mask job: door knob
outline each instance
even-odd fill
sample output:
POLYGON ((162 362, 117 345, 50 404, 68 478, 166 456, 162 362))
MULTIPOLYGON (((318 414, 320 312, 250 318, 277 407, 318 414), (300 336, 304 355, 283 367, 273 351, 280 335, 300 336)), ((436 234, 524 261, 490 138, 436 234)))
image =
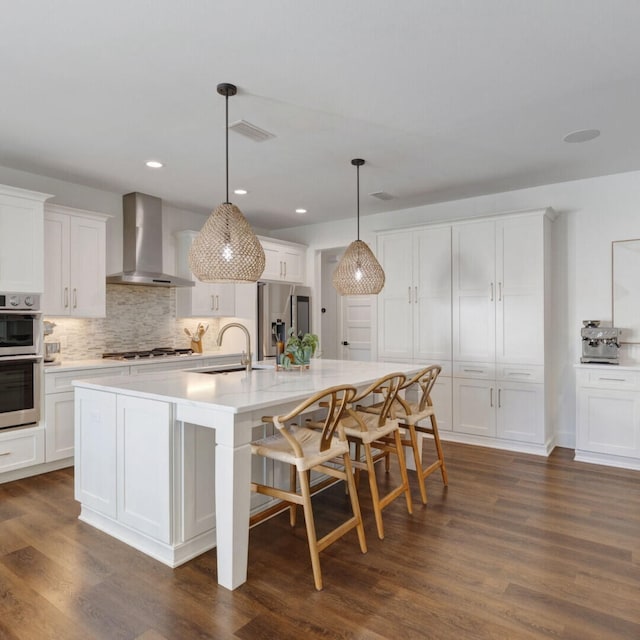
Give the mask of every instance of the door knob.
POLYGON ((349 342, 347 341, 342 341, 342 345, 344 346, 348 346, 349 344, 349 342))

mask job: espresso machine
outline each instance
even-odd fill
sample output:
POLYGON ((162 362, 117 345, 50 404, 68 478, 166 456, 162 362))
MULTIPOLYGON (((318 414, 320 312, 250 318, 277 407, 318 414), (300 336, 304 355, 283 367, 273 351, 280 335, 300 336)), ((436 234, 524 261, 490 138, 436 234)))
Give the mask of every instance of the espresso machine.
POLYGON ((581 330, 582 344, 582 352, 581 363, 618 364, 618 354, 620 346, 619 341, 621 333, 620 329, 612 327, 600 327, 600 321, 592 320, 583 321, 583 326, 581 330))

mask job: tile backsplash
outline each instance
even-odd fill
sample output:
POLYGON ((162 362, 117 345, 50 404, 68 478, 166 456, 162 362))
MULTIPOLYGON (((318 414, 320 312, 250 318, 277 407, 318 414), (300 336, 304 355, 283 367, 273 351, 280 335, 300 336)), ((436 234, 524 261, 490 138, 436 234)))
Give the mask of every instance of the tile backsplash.
POLYGON ((200 321, 210 326, 203 339, 205 351, 215 349, 215 340, 220 324, 220 318, 176 318, 176 303, 175 288, 121 285, 113 284, 106 287, 106 317, 92 319, 45 317, 56 325, 52 335, 47 337, 46 341, 59 341, 61 345, 61 358, 65 360, 79 360, 100 358, 104 352, 113 352, 150 349, 156 347, 189 348, 190 340, 183 329, 195 330, 200 321))

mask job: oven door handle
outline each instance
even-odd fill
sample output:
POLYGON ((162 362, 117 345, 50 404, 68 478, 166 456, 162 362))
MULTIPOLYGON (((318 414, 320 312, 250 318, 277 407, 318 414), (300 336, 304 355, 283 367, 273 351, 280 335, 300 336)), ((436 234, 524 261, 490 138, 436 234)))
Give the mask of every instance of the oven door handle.
POLYGON ((43 360, 43 355, 12 355, 10 356, 0 356, 0 367, 3 364, 19 361, 22 362, 39 362, 43 360))

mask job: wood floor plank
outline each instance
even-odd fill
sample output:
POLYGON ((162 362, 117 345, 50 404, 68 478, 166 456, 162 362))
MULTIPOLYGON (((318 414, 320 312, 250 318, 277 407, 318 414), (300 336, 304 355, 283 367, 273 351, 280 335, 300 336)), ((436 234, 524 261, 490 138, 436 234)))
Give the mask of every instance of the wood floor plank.
MULTIPOLYGON (((159 640, 286 638, 332 639, 523 640, 640 640, 640 472, 573 462, 571 450, 558 449, 548 458, 444 442, 450 487, 444 488, 437 473, 427 479, 429 504, 420 505, 415 475, 410 473, 415 513, 408 516, 403 500, 397 500, 384 510, 385 540, 378 540, 365 477, 359 489, 369 552, 361 555, 355 533, 349 534, 320 554, 325 590, 314 589, 302 515, 292 531, 285 512, 250 531, 248 581, 233 593, 217 586, 216 551, 208 552, 173 570, 77 520, 79 507, 73 498, 73 469, 0 485, 0 640, 96 639, 159 640)), ((313 498, 320 530, 350 508, 339 484, 313 498)), ((377 469, 381 486, 395 481, 399 472, 393 465, 389 476, 377 469)))

